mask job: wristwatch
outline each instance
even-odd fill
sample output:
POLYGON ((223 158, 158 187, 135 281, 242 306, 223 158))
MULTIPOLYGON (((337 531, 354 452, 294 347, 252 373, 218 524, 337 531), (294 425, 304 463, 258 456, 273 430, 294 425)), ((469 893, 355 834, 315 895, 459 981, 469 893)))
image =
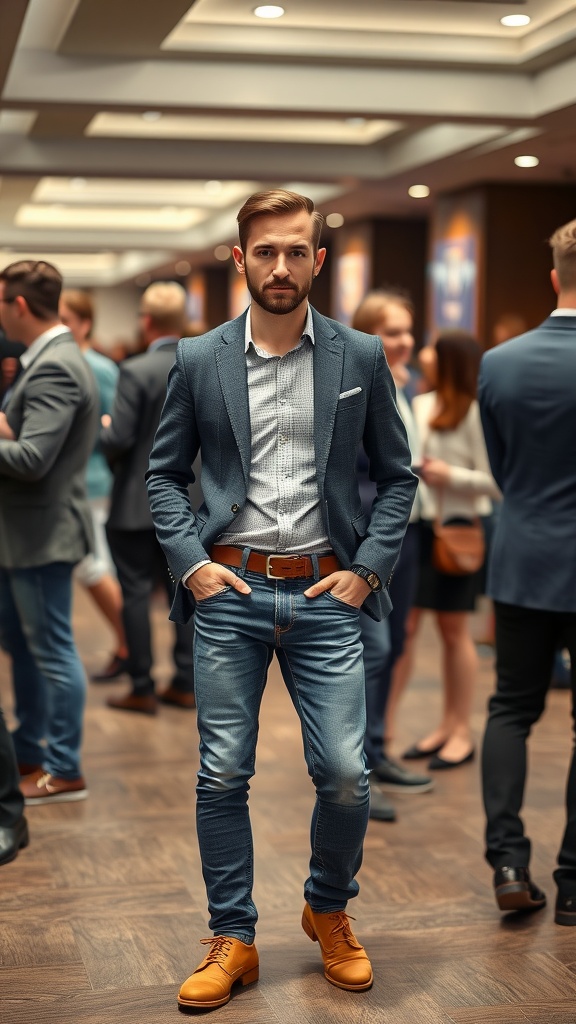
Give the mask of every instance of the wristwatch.
POLYGON ((354 564, 349 567, 349 571, 351 571, 358 575, 366 581, 373 592, 379 592, 382 588, 381 582, 376 572, 364 566, 358 564, 354 564))

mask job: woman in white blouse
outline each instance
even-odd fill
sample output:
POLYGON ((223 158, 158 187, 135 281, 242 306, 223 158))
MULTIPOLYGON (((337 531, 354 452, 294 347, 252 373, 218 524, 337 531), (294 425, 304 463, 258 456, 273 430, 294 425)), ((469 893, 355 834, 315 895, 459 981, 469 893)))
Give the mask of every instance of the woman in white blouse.
POLYGON ((444 707, 440 723, 403 754, 406 758, 430 757, 429 769, 451 768, 472 760, 474 748, 470 727, 470 715, 477 674, 477 657, 469 626, 470 614, 482 589, 483 571, 461 576, 449 575, 438 571, 432 563, 433 525, 437 515, 444 521, 468 521, 491 513, 491 498, 499 498, 499 491, 490 471, 476 398, 476 386, 481 354, 480 346, 472 336, 460 331, 444 332, 436 341, 437 369, 436 391, 415 397, 413 410, 419 432, 422 457, 419 494, 420 510, 420 572, 415 604, 408 625, 409 640, 402 664, 398 666, 398 679, 406 678, 412 658, 411 648, 424 610, 434 610, 442 647, 442 668, 444 691, 444 707))

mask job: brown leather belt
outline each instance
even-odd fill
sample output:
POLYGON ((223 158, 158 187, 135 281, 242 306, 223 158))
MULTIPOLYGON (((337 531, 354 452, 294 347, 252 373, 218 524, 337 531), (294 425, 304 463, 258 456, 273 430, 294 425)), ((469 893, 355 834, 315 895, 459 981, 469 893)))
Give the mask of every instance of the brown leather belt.
MULTIPOLYGON (((270 579, 280 579, 309 578, 314 576, 314 569, 312 558, 307 555, 293 555, 267 554, 251 551, 246 566, 247 570, 261 574, 270 579)), ((243 549, 238 547, 222 545, 215 545, 210 552, 212 561, 234 567, 241 567, 243 560, 243 549)), ((342 567, 335 555, 318 556, 319 576, 323 577, 337 571, 342 567)))

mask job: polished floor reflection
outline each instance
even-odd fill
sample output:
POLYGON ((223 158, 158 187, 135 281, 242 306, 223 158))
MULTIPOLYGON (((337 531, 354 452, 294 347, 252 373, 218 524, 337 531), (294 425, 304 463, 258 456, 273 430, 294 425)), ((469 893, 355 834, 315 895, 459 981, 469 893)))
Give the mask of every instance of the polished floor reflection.
MULTIPOLYGON (((302 882, 307 872, 309 818, 313 796, 302 758, 298 723, 275 669, 264 698, 257 771, 250 803, 256 842, 256 897, 261 916, 257 940, 261 961, 260 982, 240 992, 213 1017, 221 1024, 367 1024, 526 1024, 573 1024, 576 989, 576 929, 554 926, 552 871, 563 824, 563 783, 570 745, 569 694, 551 691, 548 710, 533 739, 526 822, 534 841, 533 875, 548 893, 551 906, 535 916, 515 922, 501 921, 491 891, 491 875, 482 858, 482 824, 477 763, 439 775, 434 793, 396 797, 397 824, 369 823, 359 897, 349 909, 356 919, 354 927, 372 957, 376 979, 372 991, 358 995, 333 988, 324 980, 318 950, 301 931, 302 882)), ((176 989, 205 953, 198 940, 207 935, 204 891, 194 833, 193 811, 197 747, 194 713, 163 707, 155 719, 104 708, 104 697, 126 687, 119 683, 89 686, 83 768, 91 791, 87 802, 28 809, 32 844, 15 862, 0 869, 0 982, 6 1024, 161 1024, 177 1020, 176 989)), ((424 732, 438 714, 438 644, 429 626, 419 653, 417 676, 403 709, 399 750, 424 732)), ((75 618, 80 649, 88 672, 101 666, 109 652, 107 632, 82 593, 77 593, 75 618)), ((480 737, 492 674, 491 659, 484 659, 474 719, 476 735, 480 737)), ((169 665, 163 657, 168 629, 164 607, 155 609, 159 683, 168 679, 169 665)), ((11 707, 6 660, 0 659, 0 687, 5 708, 11 707)))

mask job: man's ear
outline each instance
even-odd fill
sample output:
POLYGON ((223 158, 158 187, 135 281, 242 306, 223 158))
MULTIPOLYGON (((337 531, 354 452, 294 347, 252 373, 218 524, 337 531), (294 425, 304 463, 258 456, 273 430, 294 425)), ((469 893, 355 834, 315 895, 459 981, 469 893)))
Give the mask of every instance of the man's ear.
POLYGON ((237 271, 241 274, 245 274, 245 268, 244 255, 242 249, 238 246, 233 246, 232 253, 233 257, 237 271))
POLYGON ((550 274, 552 285, 556 295, 560 294, 561 289, 556 269, 555 268, 551 270, 550 274))

